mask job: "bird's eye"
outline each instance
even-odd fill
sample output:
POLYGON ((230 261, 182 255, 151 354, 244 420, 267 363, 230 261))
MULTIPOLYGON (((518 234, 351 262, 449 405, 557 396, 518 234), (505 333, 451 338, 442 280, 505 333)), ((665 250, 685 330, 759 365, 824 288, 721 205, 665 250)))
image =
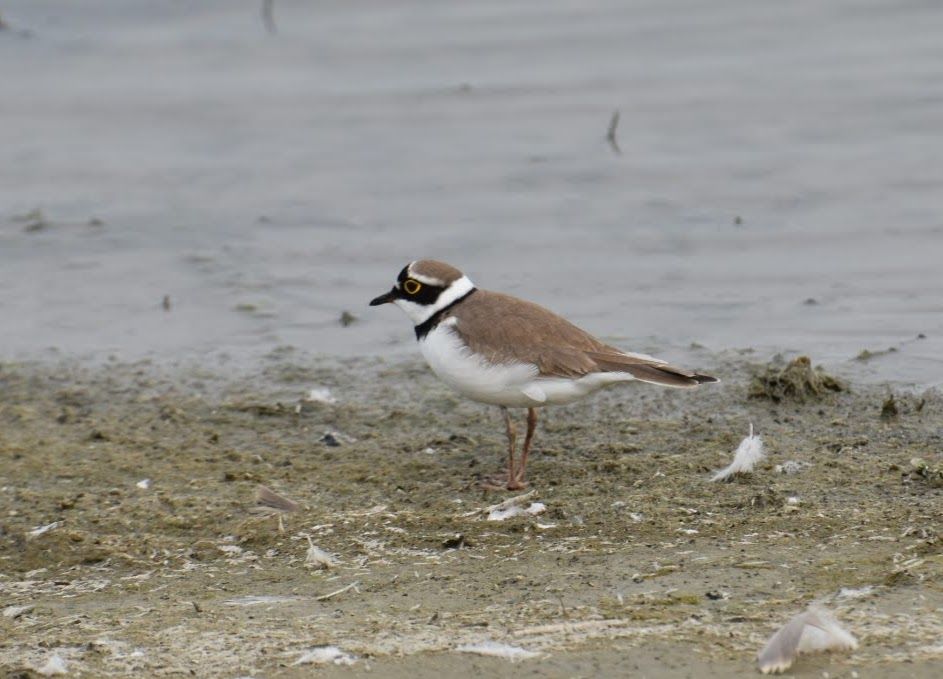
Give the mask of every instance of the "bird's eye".
POLYGON ((411 295, 418 293, 422 286, 418 281, 412 279, 408 279, 403 283, 403 287, 406 292, 411 295))

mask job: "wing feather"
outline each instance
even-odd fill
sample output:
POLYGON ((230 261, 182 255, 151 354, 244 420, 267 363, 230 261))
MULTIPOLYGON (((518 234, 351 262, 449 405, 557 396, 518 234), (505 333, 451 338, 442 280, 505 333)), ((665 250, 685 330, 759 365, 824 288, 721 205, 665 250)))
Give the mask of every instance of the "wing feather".
POLYGON ((480 290, 447 314, 456 318, 455 330, 472 351, 496 363, 524 363, 536 365, 542 377, 578 378, 592 373, 607 372, 625 372, 639 380, 674 387, 694 387, 703 382, 716 382, 715 378, 670 365, 659 359, 642 354, 626 352, 606 344, 554 313, 536 304, 504 294, 480 290))

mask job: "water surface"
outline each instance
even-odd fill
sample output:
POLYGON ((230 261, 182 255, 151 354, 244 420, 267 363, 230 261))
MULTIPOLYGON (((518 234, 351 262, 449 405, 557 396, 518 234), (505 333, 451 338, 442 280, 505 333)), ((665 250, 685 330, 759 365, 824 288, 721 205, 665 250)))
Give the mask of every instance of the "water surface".
POLYGON ((276 2, 277 35, 266 34, 253 3, 92 0, 77 5, 43 0, 12 0, 2 10, 10 29, 0 33, 0 158, 0 357, 44 357, 51 347, 74 356, 198 357, 219 351, 250 358, 284 344, 331 355, 400 355, 414 350, 409 325, 395 310, 366 308, 408 260, 427 255, 453 261, 481 285, 534 299, 625 347, 692 361, 692 341, 715 351, 754 347, 760 355, 797 350, 868 379, 943 384, 943 138, 943 11, 934 2, 545 2, 276 2), (605 134, 613 110, 621 111, 616 154, 605 134), (859 352, 894 347, 898 352, 863 363, 851 361, 859 352), (345 329, 336 321, 345 309, 361 320, 345 329), (14 219, 39 207, 45 222, 14 219))

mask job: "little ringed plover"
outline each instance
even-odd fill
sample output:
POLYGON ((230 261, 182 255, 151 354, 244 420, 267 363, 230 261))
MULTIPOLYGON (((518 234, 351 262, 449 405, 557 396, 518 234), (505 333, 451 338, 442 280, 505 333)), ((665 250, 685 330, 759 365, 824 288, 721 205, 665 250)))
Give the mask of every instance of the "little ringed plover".
POLYGON ((508 441, 508 472, 500 484, 509 491, 526 487, 526 464, 536 427, 538 407, 568 404, 609 385, 636 380, 671 387, 690 388, 719 379, 675 366, 645 354, 627 352, 606 344, 556 314, 536 304, 509 295, 478 289, 466 275, 447 263, 433 260, 415 260, 402 269, 390 291, 371 300, 370 306, 394 303, 412 320, 422 354, 434 373, 454 390, 475 401, 502 407, 508 441), (515 466, 516 432, 508 411, 512 407, 527 408, 527 428, 519 465, 515 466))

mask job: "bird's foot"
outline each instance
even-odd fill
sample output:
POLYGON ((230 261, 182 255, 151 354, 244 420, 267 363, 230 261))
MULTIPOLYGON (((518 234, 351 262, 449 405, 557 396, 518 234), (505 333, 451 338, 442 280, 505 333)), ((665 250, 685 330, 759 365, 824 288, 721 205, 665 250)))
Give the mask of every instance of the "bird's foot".
POLYGON ((528 482, 518 476, 511 479, 506 472, 502 472, 483 477, 479 481, 479 487, 485 490, 492 491, 515 491, 524 489, 528 487, 528 482))

